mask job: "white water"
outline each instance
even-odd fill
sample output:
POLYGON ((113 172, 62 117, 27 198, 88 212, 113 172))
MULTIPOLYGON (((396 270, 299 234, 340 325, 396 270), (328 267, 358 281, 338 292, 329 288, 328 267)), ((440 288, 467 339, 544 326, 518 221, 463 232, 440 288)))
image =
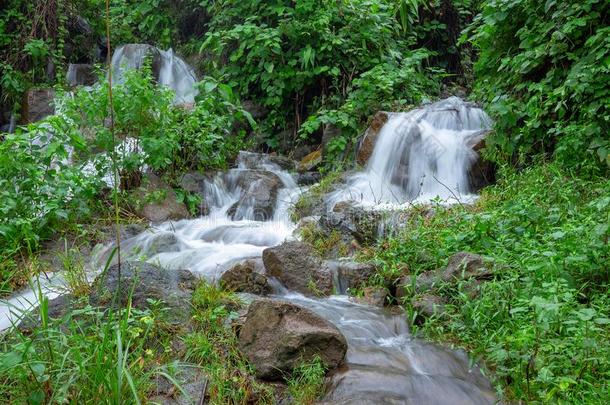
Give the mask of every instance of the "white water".
POLYGON ((472 141, 491 128, 491 120, 483 110, 463 101, 456 97, 452 97, 405 113, 391 113, 387 122, 380 131, 376 145, 365 171, 356 174, 349 178, 345 187, 338 190, 329 197, 331 206, 340 201, 353 201, 366 207, 381 207, 385 208, 435 200, 451 203, 456 201, 469 202, 476 198, 469 188, 468 170, 478 156, 472 149, 472 141))
POLYGON ((124 73, 130 69, 138 69, 142 67, 147 57, 152 57, 153 61, 153 72, 159 83, 172 89, 175 93, 174 104, 193 103, 198 92, 196 88, 197 79, 194 72, 182 59, 175 55, 172 49, 166 51, 160 50, 149 45, 137 44, 128 44, 117 48, 112 57, 112 66, 113 80, 117 83, 122 83, 124 80, 124 73))

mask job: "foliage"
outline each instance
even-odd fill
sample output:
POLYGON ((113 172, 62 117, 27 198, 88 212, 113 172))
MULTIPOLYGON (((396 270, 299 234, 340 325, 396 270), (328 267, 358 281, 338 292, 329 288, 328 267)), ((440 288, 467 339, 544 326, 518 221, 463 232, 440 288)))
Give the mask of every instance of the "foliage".
MULTIPOLYGON (((282 138, 272 136, 267 138, 268 147, 289 146, 296 141, 296 134, 307 116, 314 114, 319 110, 332 110, 340 107, 345 103, 352 88, 360 88, 360 94, 354 97, 343 110, 312 125, 302 135, 309 135, 320 127, 322 121, 333 121, 350 128, 357 127, 365 115, 378 104, 377 97, 399 90, 407 83, 407 89, 391 99, 402 99, 422 78, 417 66, 424 54, 410 49, 415 40, 410 32, 401 29, 398 7, 405 7, 415 2, 397 2, 381 0, 361 0, 345 2, 322 2, 311 0, 292 2, 284 0, 246 2, 231 0, 206 2, 213 18, 201 50, 215 55, 207 69, 237 87, 242 97, 257 100, 271 111, 262 126, 265 133, 275 134, 286 128, 290 133, 282 138), (373 80, 374 84, 367 88, 368 80, 373 80), (375 105, 367 105, 374 98, 375 105), (353 81, 363 76, 359 83, 353 81)), ((417 95, 423 91, 418 87, 417 95)))
POLYGON ((324 392, 324 379, 326 371, 320 357, 316 355, 311 361, 302 363, 294 370, 292 375, 288 380, 288 391, 293 400, 296 405, 310 405, 315 403, 321 396, 324 392))
POLYGON ((592 164, 599 167, 610 165, 610 144, 607 136, 609 124, 610 89, 607 84, 607 77, 610 72, 610 30, 608 26, 609 2, 601 0, 587 0, 567 2, 550 0, 543 2, 532 0, 491 0, 486 2, 482 14, 477 20, 472 39, 481 53, 476 65, 478 96, 486 102, 496 121, 496 131, 488 144, 494 146, 497 157, 504 160, 516 157, 526 160, 529 155, 543 153, 553 154, 564 164, 571 167, 586 168, 592 164))
POLYGON ((436 269, 446 264, 447 258, 458 251, 469 251, 487 256, 494 261, 497 279, 483 284, 478 297, 473 298, 464 284, 441 289, 450 302, 448 318, 429 318, 423 329, 428 335, 445 340, 449 338, 461 342, 476 356, 482 356, 493 371, 507 398, 548 403, 601 403, 609 395, 610 348, 607 343, 610 336, 609 287, 610 183, 605 177, 586 180, 560 168, 560 163, 538 165, 521 173, 505 170, 498 185, 488 188, 475 207, 435 207, 433 216, 413 215, 401 236, 387 241, 374 253, 385 266, 379 277, 392 281, 403 272, 406 263, 413 274, 436 269))
POLYGON ((2 338, 0 357, 0 396, 9 403, 43 404, 48 403, 97 403, 101 397, 112 403, 138 403, 150 393, 153 376, 167 375, 167 368, 158 365, 168 361, 166 348, 170 335, 168 327, 163 320, 163 309, 159 307, 148 310, 139 310, 127 307, 117 314, 85 305, 54 321, 49 315, 49 300, 44 296, 40 309, 41 324, 28 333, 18 331, 2 338))
POLYGON ((236 311, 241 304, 235 295, 203 282, 195 292, 193 298, 195 330, 183 338, 187 348, 187 360, 198 362, 210 378, 210 385, 208 389, 211 404, 215 404, 274 403, 270 388, 255 380, 253 376, 253 371, 244 356, 239 350, 235 334, 226 324, 237 317, 236 311))

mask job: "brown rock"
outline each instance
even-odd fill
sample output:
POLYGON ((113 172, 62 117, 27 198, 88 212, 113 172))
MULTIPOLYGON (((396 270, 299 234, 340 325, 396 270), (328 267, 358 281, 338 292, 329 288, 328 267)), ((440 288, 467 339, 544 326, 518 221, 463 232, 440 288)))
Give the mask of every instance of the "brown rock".
POLYGON ((320 257, 318 257, 310 246, 302 242, 295 241, 293 242, 287 242, 278 246, 263 250, 263 261, 268 274, 280 280, 289 289, 309 295, 330 295, 333 291, 332 274, 330 270, 320 257))
POLYGON ((268 300, 256 300, 250 305, 245 322, 240 331, 239 338, 240 347, 255 368, 257 377, 265 379, 274 380, 281 379, 301 363, 311 360, 318 355, 327 368, 331 369, 337 367, 343 360, 348 347, 345 338, 333 324, 307 309, 288 302, 268 300))
POLYGON ((383 307, 385 304, 389 293, 387 289, 383 287, 377 286, 370 286, 366 287, 362 290, 363 294, 361 297, 356 297, 355 300, 356 302, 373 306, 379 307, 383 307))
POLYGON ((179 220, 191 217, 185 205, 177 201, 177 196, 171 187, 165 183, 157 176, 151 173, 147 173, 141 187, 135 191, 135 195, 144 203, 136 210, 138 215, 143 218, 155 223, 171 220, 179 220), (160 197, 158 201, 154 194, 160 192, 160 197))
POLYGON ((21 119, 23 124, 29 124, 43 119, 48 116, 53 115, 55 112, 54 100, 55 94, 55 89, 30 89, 25 93, 22 108, 21 119))
POLYGON ((311 171, 318 167, 322 161, 322 149, 317 150, 312 152, 305 156, 298 164, 297 169, 300 172, 306 172, 311 171))
POLYGON ((221 276, 220 283, 223 288, 230 291, 239 292, 245 292, 260 295, 265 295, 270 293, 272 289, 268 282, 267 278, 262 274, 258 273, 256 268, 256 264, 253 260, 249 260, 237 264, 227 271, 221 276))
POLYGON ((411 303, 414 310, 417 312, 416 323, 421 324, 427 318, 434 316, 441 316, 446 313, 445 306, 446 302, 443 298, 436 295, 430 294, 424 294, 420 296, 413 299, 411 303))
POLYGON ((355 161, 360 165, 365 166, 372 154, 375 147, 379 132, 388 120, 388 113, 379 111, 374 117, 370 125, 367 129, 360 143, 355 161))
POLYGON ((466 280, 471 278, 480 279, 489 279, 492 275, 488 265, 482 256, 466 252, 459 252, 450 257, 448 264, 441 277, 443 281, 466 280))

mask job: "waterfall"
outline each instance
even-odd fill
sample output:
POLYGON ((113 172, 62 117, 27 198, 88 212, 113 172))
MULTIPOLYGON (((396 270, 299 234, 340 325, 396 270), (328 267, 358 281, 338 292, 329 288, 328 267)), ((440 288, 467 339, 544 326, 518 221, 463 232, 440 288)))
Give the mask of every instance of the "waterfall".
POLYGON ((472 143, 491 127, 491 120, 483 110, 456 97, 449 98, 405 113, 390 113, 387 123, 381 129, 372 155, 365 170, 350 177, 346 185, 330 195, 331 206, 340 201, 353 201, 367 207, 383 207, 429 201, 439 199, 445 202, 471 201, 475 198, 469 186, 468 171, 478 156, 472 148, 472 143))
POLYGON ((147 57, 151 58, 153 75, 160 85, 166 86, 172 89, 175 93, 174 104, 193 103, 198 92, 195 86, 197 79, 194 72, 182 59, 175 55, 172 49, 166 51, 160 50, 149 45, 141 44, 127 44, 116 49, 112 58, 112 70, 113 78, 116 83, 122 83, 124 80, 124 72, 130 69, 138 69, 142 67, 147 57))

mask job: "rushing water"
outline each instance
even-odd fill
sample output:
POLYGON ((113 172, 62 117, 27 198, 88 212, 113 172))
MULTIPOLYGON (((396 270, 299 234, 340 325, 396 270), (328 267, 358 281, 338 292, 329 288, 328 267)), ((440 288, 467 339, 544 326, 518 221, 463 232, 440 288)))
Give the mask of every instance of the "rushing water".
POLYGON ((469 202, 475 198, 469 186, 468 171, 477 156, 472 147, 473 140, 479 138, 482 132, 488 131, 491 125, 491 120, 483 110, 456 97, 449 98, 405 113, 391 113, 387 122, 380 131, 375 148, 365 170, 350 177, 346 185, 331 195, 331 203, 350 200, 369 207, 383 207, 429 201, 436 199, 448 202, 469 202))
POLYGON ((195 98, 198 93, 196 87, 197 79, 194 72, 182 59, 175 55, 172 49, 166 51, 160 50, 149 45, 139 44, 127 44, 116 49, 112 58, 112 66, 113 78, 117 83, 121 83, 124 79, 124 72, 130 69, 140 69, 148 56, 152 59, 152 64, 153 72, 159 84, 169 87, 175 92, 174 104, 193 103, 195 98))
MULTIPOLYGON (((410 334, 404 313, 389 313, 386 309, 353 303, 344 294, 322 299, 308 298, 282 288, 274 279, 275 296, 307 307, 337 326, 349 341, 345 364, 330 376, 329 391, 323 402, 330 404, 494 404, 495 396, 489 383, 463 352, 451 350, 416 339, 410 334)), ((296 226, 289 218, 289 208, 304 190, 297 186, 290 173, 283 170, 267 156, 244 152, 239 155, 237 168, 211 176, 204 176, 200 184, 208 214, 196 219, 154 224, 146 231, 122 242, 121 248, 124 259, 146 260, 171 269, 187 269, 212 282, 234 264, 248 258, 260 258, 263 250, 292 238, 296 226), (262 211, 255 198, 244 198, 270 185, 278 189, 268 194, 275 196, 272 209, 262 211)), ((456 193, 463 195, 468 191, 464 168, 473 158, 473 152, 466 147, 466 140, 488 124, 488 117, 481 111, 454 98, 409 113, 393 115, 381 132, 379 140, 366 172, 354 176, 348 183, 349 188, 339 190, 330 197, 335 200, 352 199, 356 189, 362 202, 371 205, 380 202, 400 203, 432 195, 451 196, 456 193), (442 149, 424 153, 432 143, 438 143, 442 149), (453 189, 449 191, 438 185, 441 181, 453 189), (431 172, 438 181, 427 181, 431 172)), ((114 246, 107 246, 95 255, 93 270, 98 269, 107 259, 114 246)), ((24 298, 32 299, 32 293, 13 298, 11 302, 16 308, 24 298)), ((6 306, 0 313, 0 328, 7 326, 6 306)))

